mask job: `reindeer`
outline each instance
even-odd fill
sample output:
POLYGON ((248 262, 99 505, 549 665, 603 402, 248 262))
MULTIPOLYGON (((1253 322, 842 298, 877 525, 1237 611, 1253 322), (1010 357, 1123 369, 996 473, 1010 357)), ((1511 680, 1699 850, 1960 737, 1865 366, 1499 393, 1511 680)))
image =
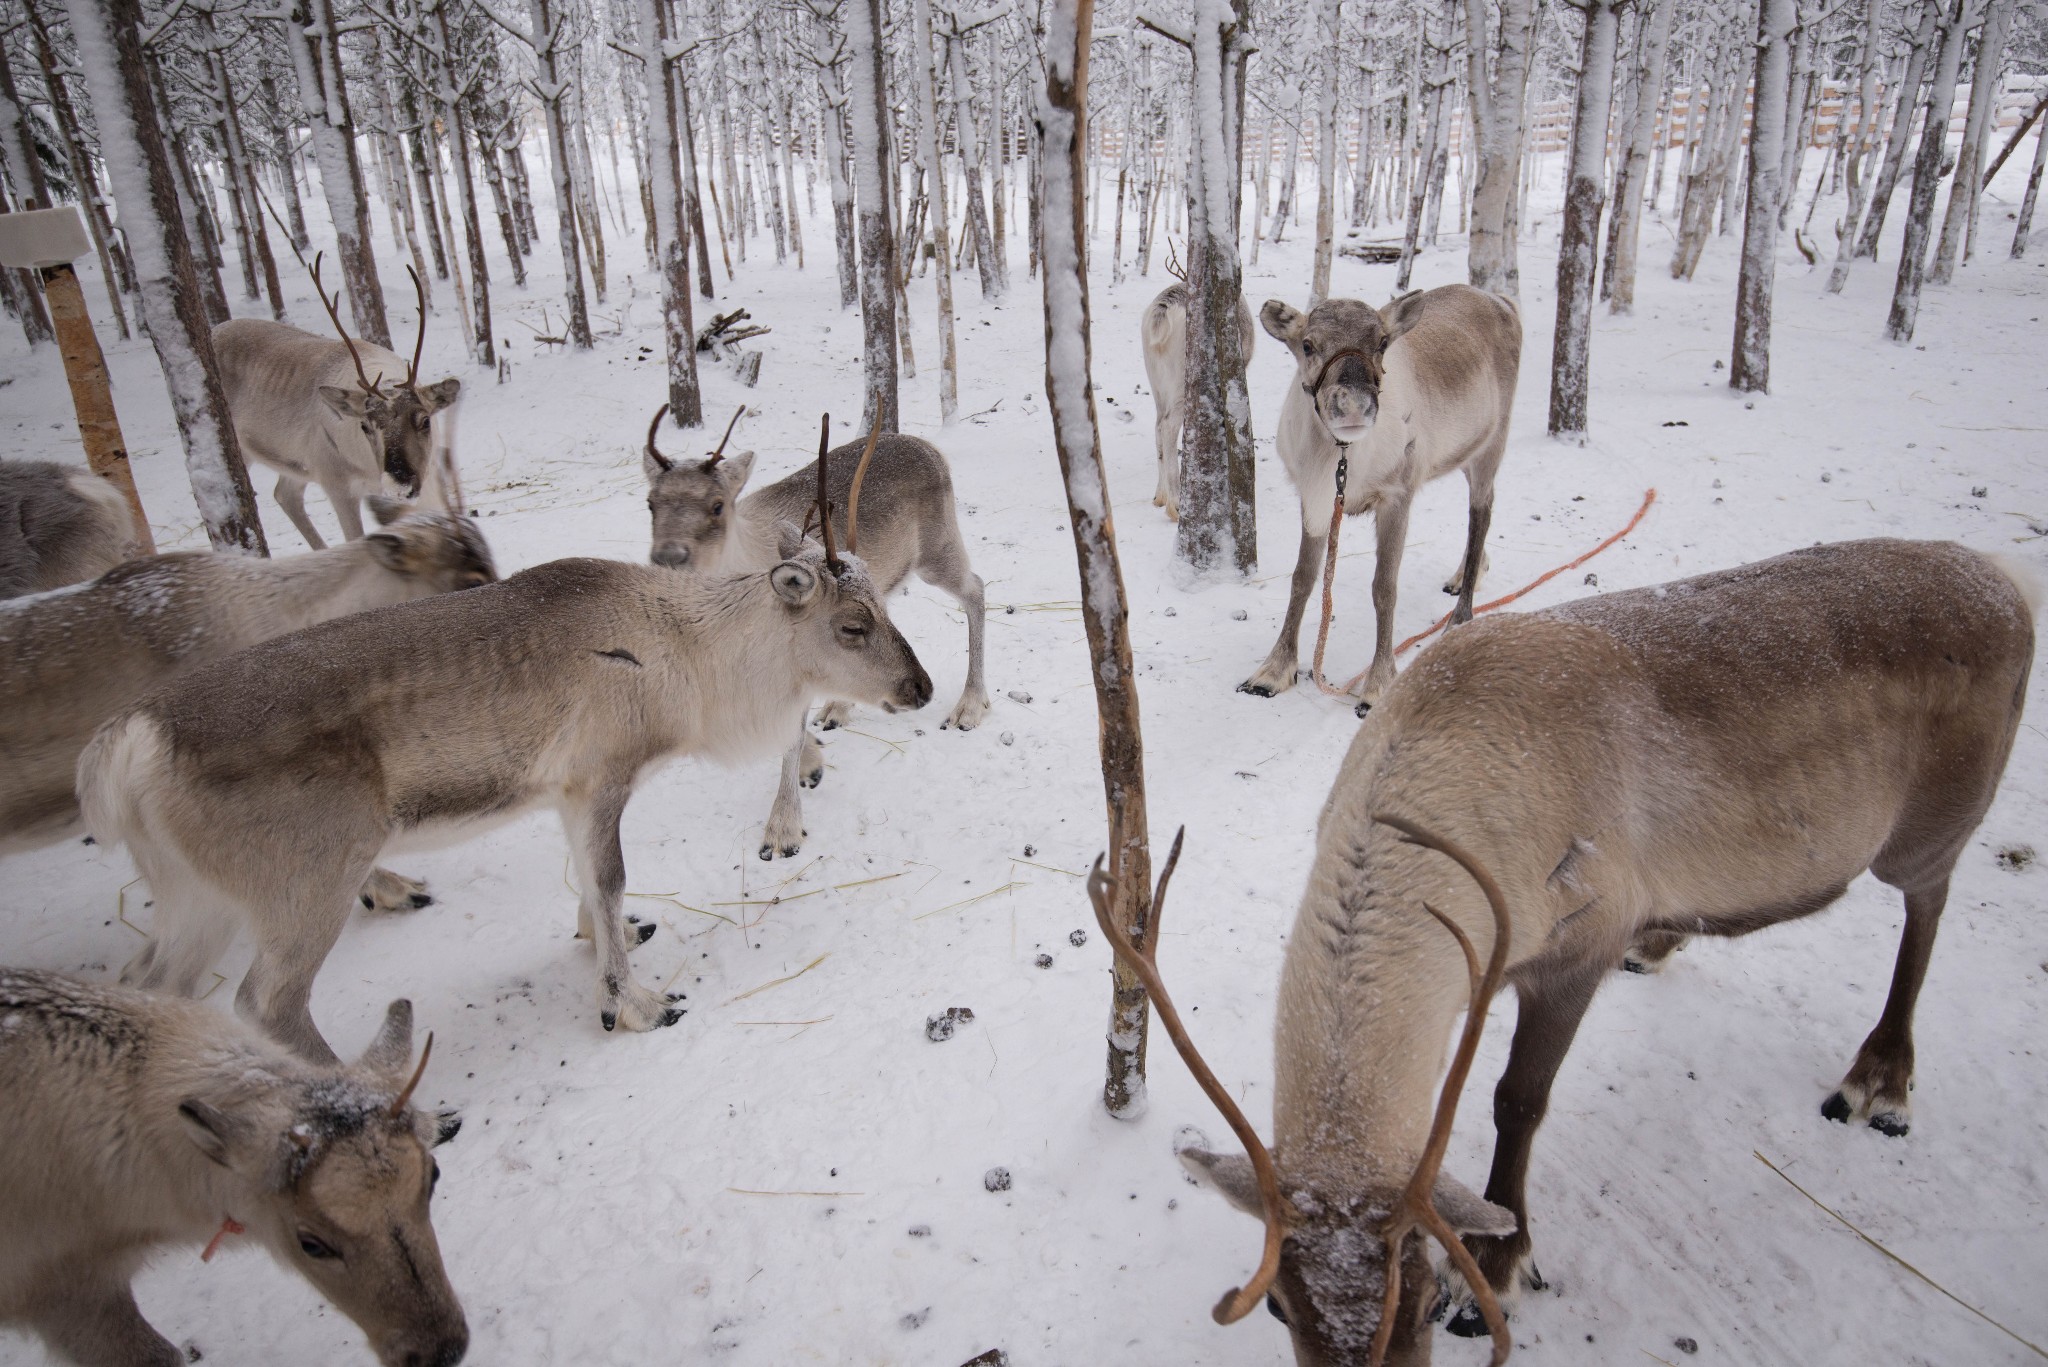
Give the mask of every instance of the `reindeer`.
POLYGON ((236 319, 217 325, 211 334, 243 454, 279 472, 274 497, 312 549, 326 547, 304 509, 304 486, 317 483, 328 497, 347 541, 364 535, 358 503, 383 489, 386 478, 408 498, 418 498, 433 456, 433 416, 454 403, 461 381, 453 376, 423 387, 417 378, 426 320, 425 291, 414 274, 420 302, 420 323, 411 362, 367 341, 351 340, 338 315, 339 291, 330 299, 320 281, 320 259, 316 257, 313 284, 341 339, 337 342, 268 320, 236 319))
MULTIPOLYGON (((1171 259, 1167 267, 1180 281, 1164 289, 1145 310, 1141 322, 1141 341, 1147 378, 1156 405, 1155 438, 1158 471, 1154 505, 1164 507, 1169 520, 1179 521, 1180 437, 1186 414, 1185 398, 1187 295, 1184 272, 1171 259)), ((1247 367, 1253 355, 1256 333, 1248 302, 1239 296, 1237 311, 1240 344, 1247 367)))
POLYGON ((394 1001, 375 1040, 354 1066, 312 1065, 215 1010, 192 1003, 25 969, 0 969, 0 1171, 0 1325, 28 1328, 61 1360, 89 1367, 179 1367, 187 1357, 142 1317, 129 1283, 151 1253, 180 1245, 212 1253, 229 1238, 247 1235, 359 1325, 385 1367, 453 1367, 465 1355, 469 1332, 443 1268, 428 1204, 439 1173, 429 1150, 434 1123, 409 1105, 431 1052, 432 1036, 411 1070, 411 1003, 394 1001))
POLYGON ((48 590, 92 578, 141 552, 134 515, 124 496, 109 481, 85 469, 52 462, 0 461, 0 600, 48 590))
POLYGON ((677 1021, 676 999, 636 983, 627 962, 619 819, 640 778, 660 760, 687 754, 732 763, 785 742, 815 695, 851 698, 893 710, 928 703, 932 684, 891 621, 863 563, 836 553, 828 520, 822 553, 786 523, 777 564, 726 579, 678 575, 663 568, 575 558, 543 564, 492 586, 325 623, 193 671, 105 724, 79 762, 79 793, 90 829, 108 843, 127 842, 156 899, 156 941, 139 968, 139 984, 190 994, 245 917, 258 945, 236 1008, 312 1059, 332 1057, 307 1008, 313 980, 348 916, 348 899, 386 845, 450 840, 544 804, 560 812, 581 883, 577 934, 598 944, 598 1007, 604 1029, 651 1030, 677 1021))
POLYGON ((1521 351, 1521 319, 1512 301, 1457 283, 1402 297, 1378 311, 1357 300, 1328 299, 1305 314, 1276 299, 1264 304, 1260 320, 1295 356, 1298 371, 1283 403, 1275 447, 1301 501, 1302 536, 1281 633, 1268 658, 1237 690, 1266 698, 1291 688, 1296 682, 1300 621, 1333 533, 1333 504, 1341 496, 1345 516, 1374 512, 1377 547, 1372 595, 1376 619, 1375 653, 1360 693, 1362 710, 1377 700, 1394 679, 1394 618, 1398 577, 1412 500, 1425 483, 1462 468, 1471 495, 1467 544, 1460 566, 1443 588, 1458 598, 1452 621, 1469 622, 1492 509, 1494 480, 1504 453, 1521 351))
MULTIPOLYGON (((470 518, 427 512, 374 495, 368 504, 381 529, 341 547, 275 560, 211 553, 178 553, 128 562, 89 584, 0 606, 0 852, 36 847, 74 836, 82 825, 75 784, 78 757, 101 723, 170 679, 254 644, 334 617, 491 582, 496 578, 490 550, 470 518)), ((414 909, 433 901, 419 882, 381 868, 372 871, 359 894, 364 907, 380 910, 414 909)))
MULTIPOLYGON (((650 424, 642 465, 649 481, 653 564, 702 574, 743 572, 764 568, 777 557, 777 525, 797 521, 820 499, 820 471, 832 471, 824 500, 845 514, 840 526, 850 551, 865 543, 864 561, 879 593, 891 594, 911 572, 953 597, 968 618, 968 674, 960 699, 940 729, 971 730, 984 719, 990 703, 983 676, 984 587, 970 564, 959 527, 948 463, 935 445, 912 436, 871 432, 865 446, 851 442, 827 452, 829 426, 821 432, 819 460, 773 484, 741 497, 756 458, 751 450, 726 459, 723 451, 744 408, 735 414, 717 448, 702 462, 671 460, 655 444, 665 405, 650 424)), ((758 852, 762 860, 798 854, 803 836, 800 787, 816 788, 823 776, 822 748, 800 716, 797 744, 786 754, 778 790, 758 852)), ((844 724, 849 710, 845 700, 833 699, 820 711, 819 726, 828 731, 844 724)))
MULTIPOLYGON (((1276 1024, 1275 1141, 1269 1154, 1199 1060, 1157 987, 1163 1021, 1247 1148, 1248 1157, 1183 1144, 1189 1169, 1268 1226, 1259 1274, 1216 1312, 1227 1323, 1270 1295, 1303 1364, 1428 1363, 1426 1264, 1414 1221, 1443 1240, 1477 1303, 1454 1316, 1452 1332, 1491 1331, 1498 1365, 1510 1346, 1496 1302, 1529 1274, 1528 1160, 1555 1076, 1595 990, 1644 931, 1738 936, 1824 909, 1864 870, 1904 893, 1906 924, 1886 1007, 1821 1113, 1899 1137, 1909 1132, 1914 1010, 1954 866, 1993 798, 2018 726, 2034 650, 2039 593, 1997 562, 1955 544, 1878 540, 1819 546, 1717 574, 1479 622, 1436 643, 1396 682, 1357 733, 1319 820, 1316 852, 1282 969, 1276 1024), (1497 1144, 1483 1200, 1436 1170, 1494 986, 1513 982, 1520 1002, 1509 1060, 1493 1097, 1497 1144), (1468 1025, 1431 1119, 1431 1097, 1453 1023, 1462 1010, 1468 1025)), ((1110 925, 1127 960, 1157 970, 1110 925)))

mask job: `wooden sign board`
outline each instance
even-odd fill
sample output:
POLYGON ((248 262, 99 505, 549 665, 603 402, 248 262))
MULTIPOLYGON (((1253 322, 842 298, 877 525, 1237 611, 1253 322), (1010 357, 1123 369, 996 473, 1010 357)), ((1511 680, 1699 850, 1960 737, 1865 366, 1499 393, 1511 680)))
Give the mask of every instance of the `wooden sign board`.
POLYGON ((0 214, 0 267, 38 268, 66 264, 92 251, 91 241, 74 205, 65 205, 50 209, 0 214))

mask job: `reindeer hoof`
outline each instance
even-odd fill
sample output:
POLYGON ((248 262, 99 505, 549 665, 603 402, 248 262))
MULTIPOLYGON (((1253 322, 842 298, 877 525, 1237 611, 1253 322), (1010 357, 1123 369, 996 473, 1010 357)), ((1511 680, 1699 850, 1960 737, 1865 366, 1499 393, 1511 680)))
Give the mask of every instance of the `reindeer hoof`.
POLYGON ((1262 684, 1247 681, 1238 685, 1236 691, 1256 697, 1267 698, 1275 696, 1274 691, 1270 688, 1262 684))
POLYGON ((807 789, 816 789, 822 782, 823 770, 822 766, 807 772, 800 777, 800 785, 807 789))
POLYGON ((1361 701, 1354 707, 1354 715, 1358 718, 1362 718, 1366 717, 1373 707, 1373 703, 1368 701, 1361 701))
POLYGON ((792 857, 799 853, 801 846, 794 843, 782 845, 779 850, 780 855, 784 857, 792 857))
POLYGON ((635 936, 632 947, 636 947, 647 942, 656 933, 657 925, 653 922, 629 922, 629 927, 635 936))
POLYGON ((679 1021, 686 1012, 680 1008, 670 1008, 662 1013, 658 1019, 655 1028, 665 1028, 673 1025, 679 1021))
MULTIPOLYGON (((825 731, 839 729, 841 725, 840 719, 834 718, 822 718, 819 723, 819 729, 825 731)), ((888 707, 885 703, 885 710, 893 711, 895 709, 888 707)))
POLYGON ((438 1147, 452 1140, 461 1130, 463 1123, 462 1117, 453 1110, 443 1110, 436 1113, 436 1127, 432 1147, 438 1147))
POLYGON ((686 994, 679 992, 671 992, 666 994, 666 1000, 671 1003, 682 1001, 687 999, 686 994))
POLYGON ((1643 975, 1651 975, 1657 972, 1654 968, 1631 952, 1624 957, 1621 966, 1624 971, 1632 974, 1643 975))
POLYGON ((1909 1117, 1897 1112, 1881 1112, 1871 1116, 1869 1126, 1887 1137, 1895 1138, 1907 1136, 1910 1128, 1909 1117))
POLYGON ((409 900, 414 909, 419 909, 432 905, 435 900, 432 895, 424 893, 415 893, 410 895, 409 900))
POLYGON ((1483 1315, 1476 1303, 1467 1303, 1460 1306, 1449 1316, 1445 1327, 1451 1335, 1464 1338, 1479 1338, 1488 1336, 1490 1332, 1483 1315))
POLYGON ((1839 1123, 1847 1123, 1852 1115, 1852 1108, 1842 1092, 1837 1090, 1824 1101, 1821 1108, 1821 1113, 1826 1119, 1839 1123))
POLYGON ((606 1032, 612 1032, 616 1029, 617 1021, 617 1012, 608 1010, 601 1012, 601 1021, 603 1028, 606 1032))
POLYGON ((765 862, 773 859, 774 855, 774 851, 771 845, 765 843, 758 849, 758 855, 759 859, 765 862))
POLYGON ((369 895, 365 893, 359 895, 360 902, 364 909, 371 910, 375 908, 375 900, 369 895))

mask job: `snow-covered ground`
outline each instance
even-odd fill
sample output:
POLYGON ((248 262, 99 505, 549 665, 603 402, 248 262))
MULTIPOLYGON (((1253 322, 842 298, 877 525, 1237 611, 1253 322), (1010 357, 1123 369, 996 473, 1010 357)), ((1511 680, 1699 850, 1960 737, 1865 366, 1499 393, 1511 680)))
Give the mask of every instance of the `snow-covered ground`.
MULTIPOLYGON (((995 306, 960 276, 960 422, 938 426, 930 279, 916 283, 918 377, 904 386, 904 424, 949 453, 975 564, 989 584, 989 723, 968 735, 938 730, 965 674, 965 626, 944 595, 917 584, 891 606, 937 683, 932 707, 832 732, 802 855, 765 865, 754 856, 777 761, 724 771, 681 762, 641 789, 625 820, 631 907, 664 927, 635 957, 642 978, 686 989, 691 1011, 674 1029, 638 1036, 600 1031, 556 823, 542 815, 400 867, 431 881, 437 904, 407 917, 357 918, 320 975, 313 1011, 343 1051, 368 1039, 388 998, 409 995, 438 1044, 420 1096, 467 1118, 441 1160, 436 1226, 483 1364, 955 1364, 995 1347, 1017 1364, 1288 1362, 1285 1330, 1263 1314, 1221 1329, 1207 1311, 1257 1260, 1258 1226, 1184 1180, 1169 1144, 1182 1123, 1228 1133, 1157 1032, 1148 1115, 1120 1123, 1100 1108, 1109 964, 1078 877, 1105 841, 1093 701, 1044 390, 1041 298, 1013 231, 1013 294, 995 306), (927 1041, 925 1017, 956 1005, 976 1014, 949 1042, 927 1041)), ((1997 851, 2048 842, 2048 670, 2041 674, 1999 799, 1959 868, 1920 1012, 1914 1131, 1902 1141, 1825 1122, 1818 1109, 1881 1008, 1903 915, 1897 895, 1865 878, 1827 914, 1735 942, 1694 943, 1660 979, 1615 976, 1585 1022, 1537 1146, 1530 1192, 1538 1262, 1550 1283, 1514 1319, 1518 1363, 1967 1364, 2034 1361, 2028 1350, 1889 1261, 1766 1169, 1758 1153, 1940 1284, 2035 1343, 2048 1342, 2048 1178, 2040 1127, 2048 1086, 2048 872, 2001 868, 1997 851)), ((1980 260, 1925 296, 1915 346, 1880 342, 1896 247, 1830 299, 1787 240, 1780 254, 1771 396, 1745 400, 1726 389, 1737 239, 1715 237, 1695 282, 1670 281, 1666 222, 1647 221, 1637 317, 1595 316, 1590 446, 1545 439, 1559 166, 1548 161, 1522 258, 1527 335, 1514 438, 1499 484, 1488 589, 1517 587, 1621 527, 1652 485, 1658 502, 1629 541, 1524 600, 1539 605, 1719 568, 1827 538, 1951 537, 2048 567, 2047 241, 2023 264, 2006 260, 2023 156, 1987 199, 1980 260)), ((1107 230, 1093 242, 1094 370, 1143 692, 1154 832, 1190 828, 1160 958, 1209 1061, 1268 1129, 1273 994, 1320 803, 1356 723, 1349 708, 1303 687, 1272 701, 1233 692, 1269 648, 1286 596, 1298 511, 1277 461, 1261 461, 1259 579, 1188 590, 1157 509, 1137 317, 1165 277, 1109 283, 1107 230)), ((658 309, 637 241, 610 224, 614 281, 589 355, 538 346, 521 323, 562 314, 551 229, 526 292, 493 285, 509 377, 466 368, 444 283, 425 370, 464 377, 458 441, 465 483, 505 573, 563 555, 645 556, 639 441, 662 392, 658 309)), ((706 411, 720 423, 743 400, 760 480, 808 461, 821 407, 848 433, 859 416, 859 317, 837 307, 825 216, 805 221, 810 268, 776 267, 765 239, 717 301, 773 326, 758 390, 708 369, 706 411)), ((139 1284, 145 1314, 213 1365, 368 1361, 357 1330, 294 1276, 247 1254, 166 1257, 139 1284)), ((75 844, 8 860, 0 874, 0 960, 106 978, 129 956, 149 915, 126 856, 75 844)), ((203 545, 154 357, 141 340, 109 348, 120 411, 160 547, 203 545)), ((79 458, 55 352, 28 358, 15 329, 0 344, 0 456, 79 458)), ((1405 636, 1434 619, 1465 529, 1461 481, 1428 490, 1413 519, 1398 627, 1405 636)), ((1489 1099, 1514 1013, 1503 999, 1475 1069, 1448 1166, 1476 1188, 1490 1155, 1489 1099)), ((1355 523, 1345 538, 1331 668, 1349 675, 1370 654, 1369 539, 1355 523)), ((1305 298, 1309 237, 1297 228, 1245 275, 1250 298, 1305 298)), ((1266 448, 1291 366, 1263 336, 1251 373, 1256 425, 1266 448)), ((1339 258, 1334 292, 1383 301, 1394 272, 1339 258)), ((1419 262, 1419 286, 1464 278, 1462 239, 1419 262)), ((301 549, 258 474, 265 525, 278 553, 301 549)), ((323 321, 304 278, 288 273, 294 322, 323 321)), ((1484 1345, 1438 1337, 1439 1362, 1481 1362, 1484 1345)), ((32 1341, 0 1336, 0 1363, 41 1361, 32 1341)), ((404 279, 377 214, 387 284, 404 279)))

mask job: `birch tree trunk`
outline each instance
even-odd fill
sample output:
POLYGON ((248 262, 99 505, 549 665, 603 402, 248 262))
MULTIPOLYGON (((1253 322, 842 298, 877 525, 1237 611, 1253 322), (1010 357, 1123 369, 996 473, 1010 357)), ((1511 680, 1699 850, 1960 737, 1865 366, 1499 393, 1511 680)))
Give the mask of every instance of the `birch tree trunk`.
POLYGON ((1973 0, 1955 0, 1936 61, 1923 116, 1921 138, 1915 161, 1894 297, 1885 327, 1886 338, 1898 342, 1910 342, 1915 327, 1935 201, 1941 179, 1946 139, 1965 35, 1976 16, 1973 0))
POLYGON ((668 403, 672 420, 679 427, 702 426, 702 404, 697 371, 687 243, 684 234, 674 82, 670 79, 667 51, 670 18, 667 0, 636 0, 639 45, 648 110, 647 126, 650 136, 647 161, 652 183, 653 223, 663 311, 663 328, 666 347, 668 403))
POLYGON ((552 17, 549 0, 528 0, 533 46, 539 69, 538 94, 542 103, 548 132, 568 316, 566 329, 570 345, 579 351, 593 348, 588 314, 577 233, 575 195, 570 165, 570 142, 564 107, 566 88, 559 70, 557 46, 563 31, 552 17))
POLYGON ((338 39, 331 0, 299 0, 278 10, 285 27, 285 42, 297 77, 302 115, 311 130, 311 142, 335 236, 344 285, 357 334, 387 349, 391 342, 379 277, 369 237, 368 201, 354 147, 354 131, 342 81, 338 39))
POLYGON ((923 159, 926 164, 934 242, 940 374, 939 389, 942 425, 951 425, 957 413, 957 360, 954 324, 950 230, 932 70, 933 49, 930 0, 913 0, 916 40, 914 59, 916 94, 919 105, 920 139, 923 159))
MULTIPOLYGON (((472 135, 464 105, 456 54, 452 45, 446 5, 437 5, 434 10, 442 60, 438 96, 447 126, 462 209, 474 300, 472 353, 478 364, 496 369, 489 294, 489 275, 477 205, 470 156, 472 135)), ((458 270, 456 285, 459 302, 462 289, 458 270)), ((433 163, 437 169, 440 161, 436 150, 433 163)))
POLYGON ((2009 257, 2015 260, 2023 259, 2043 176, 2044 164, 2048 164, 2048 122, 2044 122, 2036 140, 2036 148, 2021 206, 2018 214, 2015 234, 2009 257))
POLYGON ((709 254, 709 242, 702 209, 687 72, 684 63, 678 61, 675 70, 680 120, 683 189, 686 221, 696 248, 698 289, 702 297, 710 300, 716 296, 709 254))
POLYGON ((1951 284, 1966 230, 1973 228, 1984 179, 1981 173, 1990 120, 1995 104, 2013 0, 1992 0, 1978 42, 1968 116, 1930 278, 1935 284, 1951 284))
POLYGON ((1557 274, 1557 302, 1548 429, 1551 436, 1584 444, 1586 435, 1590 329, 1618 31, 1617 0, 1588 0, 1584 13, 1577 100, 1557 274))
POLYGON ((110 308, 123 342, 132 336, 121 292, 130 279, 124 262, 118 267, 108 244, 113 232, 98 183, 92 172, 66 82, 61 74, 45 21, 33 2, 24 5, 35 38, 38 64, 51 107, 95 247, 110 308))
POLYGON ((1493 31, 1487 20, 1487 0, 1466 0, 1470 97, 1478 162, 1471 204, 1468 271, 1471 285, 1518 299, 1517 227, 1517 192, 1521 169, 1530 47, 1535 25, 1535 0, 1500 0, 1501 22, 1497 49, 1489 63, 1493 31))
MULTIPOLYGON (((1151 877, 1140 714, 1124 591, 1092 393, 1089 312, 1084 242, 1087 65, 1092 24, 1092 0, 1054 0, 1047 15, 1045 100, 1040 106, 1046 347, 1046 388, 1074 538, 1099 721, 1099 737, 1109 831, 1108 871, 1115 884, 1111 912, 1136 946, 1145 946, 1151 925, 1151 877)), ((1129 1120, 1144 1114, 1149 1004, 1143 987, 1126 963, 1113 956, 1113 993, 1103 1102, 1110 1115, 1129 1120)), ((1197 22, 1213 0, 1197 5, 1197 22)))
MULTIPOLYGON (((29 210, 52 207, 48 189, 27 124, 27 111, 16 93, 5 47, 0 45, 0 168, 18 195, 21 207, 29 210)), ((6 272, 15 292, 29 350, 57 342, 53 322, 45 306, 40 281, 35 270, 17 269, 6 272)), ((0 212, 6 212, 4 200, 0 200, 0 212)))
POLYGON ((1613 316, 1632 315, 1645 184, 1658 123, 1658 104, 1666 82, 1668 42, 1677 0, 1642 0, 1654 9, 1638 15, 1637 100, 1629 145, 1617 178, 1613 212, 1610 261, 1601 284, 1613 316))
POLYGON ((1318 0, 1319 59, 1322 71, 1317 128, 1318 199, 1316 217, 1316 239, 1309 304, 1311 309, 1328 297, 1334 252, 1335 207, 1338 194, 1337 171, 1338 108, 1342 27, 1342 0, 1318 0))
POLYGON ((885 67, 881 41, 880 0, 843 0, 841 16, 845 26, 849 57, 848 86, 856 184, 861 272, 865 398, 862 427, 868 429, 879 413, 883 431, 898 431, 898 356, 895 320, 897 262, 886 189, 890 170, 884 160, 883 125, 886 109, 885 67))
POLYGON ((834 218, 835 248, 842 310, 852 307, 859 299, 859 269, 857 260, 853 192, 848 178, 843 130, 847 98, 839 62, 820 68, 821 100, 820 121, 823 127, 823 143, 834 218))
POLYGON ((1932 55, 1945 0, 1923 0, 1921 19, 1898 91, 1892 124, 1878 181, 1874 188, 1854 256, 1876 260, 1878 242, 1890 200, 1902 170, 1927 65, 1932 55))
POLYGON ((973 88, 967 57, 967 35, 961 29, 956 14, 948 44, 948 56, 956 114, 956 129, 966 188, 966 212, 973 236, 975 258, 984 300, 1001 300, 1007 288, 1007 274, 995 250, 984 194, 982 162, 971 99, 973 88))
POLYGON ((1743 247, 1738 283, 1729 387, 1739 392, 1769 392, 1769 356, 1780 193, 1789 92, 1790 40, 1799 20, 1795 0, 1763 0, 1759 7, 1753 124, 1750 141, 1743 247))
POLYGON ((1842 222, 1838 225, 1836 254, 1825 288, 1828 294, 1838 294, 1844 288, 1853 258, 1860 222, 1869 193, 1868 161, 1881 127, 1881 113, 1877 99, 1877 80, 1882 36, 1883 0, 1866 0, 1863 37, 1859 58, 1859 121, 1854 143, 1843 146, 1848 202, 1842 222))
POLYGON ((141 0, 65 0, 99 132, 101 149, 130 243, 145 326, 159 359, 182 440, 194 498, 214 549, 266 556, 267 549, 200 302, 191 253, 151 92, 141 39, 141 0))

